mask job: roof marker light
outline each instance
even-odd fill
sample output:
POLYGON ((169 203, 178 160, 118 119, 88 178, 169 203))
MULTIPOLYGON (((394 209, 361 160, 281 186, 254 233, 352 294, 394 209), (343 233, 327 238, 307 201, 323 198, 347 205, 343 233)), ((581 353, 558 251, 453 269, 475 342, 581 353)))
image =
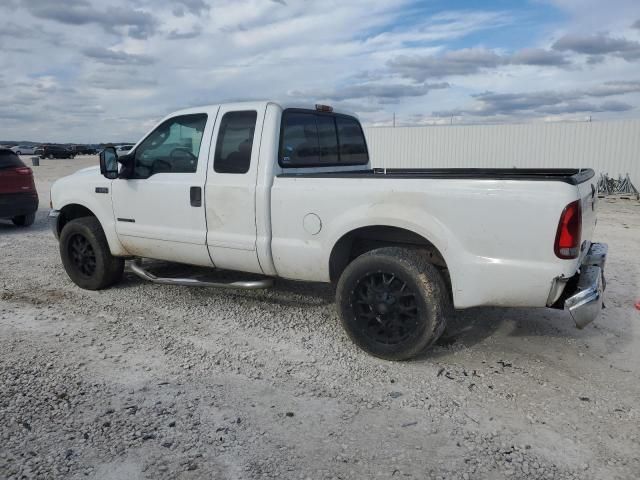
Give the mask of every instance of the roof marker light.
POLYGON ((316 103, 315 108, 316 110, 320 112, 333 112, 333 107, 327 105, 317 104, 316 103))

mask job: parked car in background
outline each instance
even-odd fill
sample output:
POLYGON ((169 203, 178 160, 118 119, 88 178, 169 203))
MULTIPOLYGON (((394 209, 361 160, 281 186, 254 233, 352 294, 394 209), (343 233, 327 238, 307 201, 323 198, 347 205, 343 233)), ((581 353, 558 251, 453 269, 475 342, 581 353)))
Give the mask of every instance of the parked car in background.
POLYGON ((46 158, 50 159, 57 158, 64 159, 71 158, 71 159, 75 157, 75 152, 68 148, 63 146, 57 145, 44 145, 39 147, 35 150, 34 154, 40 156, 40 158, 46 158))
POLYGON ((116 147, 115 148, 116 154, 118 157, 121 156, 128 154, 131 149, 132 149, 134 145, 121 145, 116 147))
POLYGON ((74 145, 68 148, 72 151, 73 151, 75 155, 95 155, 99 152, 98 151, 97 149, 91 146, 87 145, 74 145))
POLYGON ((11 147, 11 150, 18 155, 33 155, 37 147, 32 145, 19 145, 17 146, 11 147))
POLYGON ((16 226, 30 226, 34 221, 39 201, 31 169, 24 164, 15 152, 10 149, 2 148, 0 152, 0 219, 10 219, 16 226))

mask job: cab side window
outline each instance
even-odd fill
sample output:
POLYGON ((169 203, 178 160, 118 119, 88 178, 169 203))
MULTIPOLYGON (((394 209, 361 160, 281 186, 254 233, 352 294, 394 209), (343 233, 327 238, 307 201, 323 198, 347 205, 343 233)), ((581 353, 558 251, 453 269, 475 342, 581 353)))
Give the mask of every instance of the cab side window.
POLYGON ((197 171, 198 158, 203 134, 207 120, 207 114, 191 114, 172 118, 164 122, 153 131, 134 151, 135 161, 133 178, 143 179, 158 173, 192 173, 197 171))
POLYGON ((214 171, 219 173, 243 174, 249 171, 257 116, 257 111, 240 111, 238 112, 229 112, 224 115, 221 121, 217 139, 214 161, 214 171))

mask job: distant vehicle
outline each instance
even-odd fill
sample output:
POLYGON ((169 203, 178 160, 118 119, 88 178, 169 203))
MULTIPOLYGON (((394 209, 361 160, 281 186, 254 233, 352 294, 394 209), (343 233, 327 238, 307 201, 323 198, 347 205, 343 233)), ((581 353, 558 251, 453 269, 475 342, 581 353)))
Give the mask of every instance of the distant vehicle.
POLYGON ((23 163, 15 152, 10 149, 0 149, 0 219, 10 219, 16 226, 29 227, 34 221, 39 201, 33 177, 32 170, 23 163))
POLYGON ((33 155, 37 147, 36 146, 24 145, 20 145, 12 147, 11 146, 11 150, 18 155, 33 155))
POLYGON ((34 154, 40 156, 40 158, 49 158, 47 159, 59 158, 63 159, 70 158, 74 158, 76 154, 72 150, 66 147, 57 145, 44 145, 39 147, 35 150, 34 154))
POLYGON ((128 154, 130 150, 135 146, 133 145, 122 145, 115 147, 116 155, 120 156, 128 154))
POLYGON ((68 148, 76 155, 95 155, 99 152, 98 151, 97 149, 89 145, 75 145, 68 148))

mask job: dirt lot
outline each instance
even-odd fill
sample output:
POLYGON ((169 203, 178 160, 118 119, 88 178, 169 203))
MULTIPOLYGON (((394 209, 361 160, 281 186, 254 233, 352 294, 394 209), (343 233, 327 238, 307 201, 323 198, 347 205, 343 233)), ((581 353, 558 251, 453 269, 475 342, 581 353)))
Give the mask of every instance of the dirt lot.
POLYGON ((422 358, 408 363, 390 363, 367 356, 353 346, 339 326, 331 287, 281 281, 269 292, 228 292, 150 285, 128 274, 122 285, 97 293, 75 288, 61 267, 56 244, 46 222, 49 184, 55 179, 97 160, 47 161, 35 169, 42 206, 34 227, 21 231, 9 223, 0 223, 0 478, 191 479, 457 478, 466 479, 538 478, 543 479, 637 479, 640 475, 640 312, 633 308, 640 295, 640 203, 633 201, 602 202, 596 238, 609 243, 607 308, 596 322, 579 332, 566 313, 546 310, 475 309, 458 313, 440 344, 422 358))

